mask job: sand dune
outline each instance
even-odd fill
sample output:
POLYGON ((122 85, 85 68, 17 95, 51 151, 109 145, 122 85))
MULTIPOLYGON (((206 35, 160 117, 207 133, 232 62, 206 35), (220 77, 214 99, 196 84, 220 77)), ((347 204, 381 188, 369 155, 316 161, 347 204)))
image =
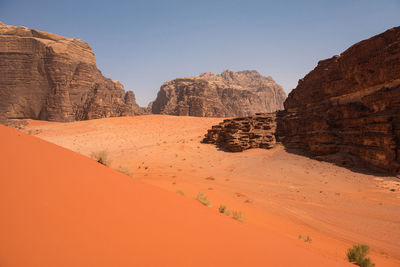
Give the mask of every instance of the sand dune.
POLYGON ((324 162, 320 162, 298 155, 287 153, 281 146, 271 150, 256 149, 238 153, 227 153, 219 150, 213 145, 200 144, 200 141, 208 128, 222 120, 217 118, 203 118, 151 115, 147 116, 115 118, 69 123, 54 123, 30 121, 26 131, 41 138, 88 156, 93 152, 104 150, 108 151, 112 169, 122 165, 133 172, 134 179, 166 189, 174 193, 179 189, 185 191, 187 199, 193 198, 201 191, 207 195, 213 204, 212 210, 216 213, 219 205, 224 204, 231 209, 240 211, 244 214, 246 226, 259 231, 265 235, 287 239, 311 252, 339 261, 343 261, 346 249, 356 243, 365 243, 371 246, 371 258, 379 266, 400 266, 400 183, 397 178, 358 173, 324 162), (305 243, 298 235, 310 236, 312 243, 305 243))
POLYGON ((1 177, 0 182, 0 266, 42 266, 193 266, 343 266, 347 264, 343 260, 335 261, 304 248, 301 243, 297 243, 271 232, 261 231, 222 215, 189 198, 157 188, 117 172, 81 155, 12 129, 0 126, 1 151, 0 156, 1 177))

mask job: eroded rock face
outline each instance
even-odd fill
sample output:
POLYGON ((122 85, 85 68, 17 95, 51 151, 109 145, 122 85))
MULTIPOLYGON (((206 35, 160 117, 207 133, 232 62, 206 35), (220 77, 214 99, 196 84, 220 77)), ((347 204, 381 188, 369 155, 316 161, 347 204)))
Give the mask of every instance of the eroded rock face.
POLYGON ((22 27, 8 26, 0 23, 0 114, 7 118, 27 118, 54 121, 69 121, 138 114, 143 112, 136 103, 133 92, 125 92, 121 83, 104 77, 97 68, 94 54, 90 47, 87 43, 77 39, 71 39, 54 34, 22 27))
POLYGON ((282 117, 278 127, 278 135, 283 137, 285 146, 291 148, 299 148, 319 156, 323 159, 332 159, 341 161, 348 166, 362 163, 366 166, 399 173, 400 167, 400 152, 399 148, 400 134, 400 27, 396 27, 376 36, 355 44, 340 55, 319 62, 316 68, 299 81, 298 86, 289 95, 284 104, 286 111, 281 113, 282 117))
POLYGON ((218 125, 212 127, 205 136, 202 143, 216 144, 218 147, 231 152, 240 152, 247 149, 254 148, 266 148, 268 149, 274 147, 276 143, 275 135, 276 129, 276 113, 271 113, 267 114, 257 114, 254 116, 231 119, 227 119, 218 125))
POLYGON ((275 135, 288 149, 300 149, 322 160, 332 161, 350 167, 363 167, 382 170, 393 173, 400 173, 400 27, 396 27, 376 36, 355 44, 340 55, 319 62, 316 68, 299 81, 298 86, 289 95, 284 104, 285 110, 279 111, 268 119, 259 122, 259 116, 227 120, 208 131, 204 142, 216 144, 221 147, 230 151, 241 151, 245 149, 256 147, 273 147, 275 143, 275 135), (265 132, 267 142, 258 142, 265 132))
POLYGON ((151 105, 152 113, 157 114, 164 114, 184 116, 215 117, 225 117, 248 116, 256 114, 254 113, 272 112, 283 108, 283 102, 286 96, 282 88, 270 77, 265 77, 254 71, 246 71, 236 72, 228 70, 219 75, 211 73, 203 73, 202 75, 188 78, 180 78, 164 83, 161 87, 156 99, 151 105))

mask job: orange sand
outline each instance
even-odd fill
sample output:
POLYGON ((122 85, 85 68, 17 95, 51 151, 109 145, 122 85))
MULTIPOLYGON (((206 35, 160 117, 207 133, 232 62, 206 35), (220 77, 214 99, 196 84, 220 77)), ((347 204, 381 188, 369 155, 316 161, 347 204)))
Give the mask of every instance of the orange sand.
POLYGON ((228 266, 339 266, 350 265, 342 261, 334 261, 306 249, 289 239, 280 237, 272 232, 259 231, 216 212, 189 198, 154 187, 105 167, 88 158, 12 129, 0 125, 0 138, 1 142, 0 165, 1 174, 0 185, 0 267, 53 266, 228 266))
POLYGON ((121 165, 132 170, 136 179, 174 192, 179 189, 185 190, 187 198, 193 198, 201 191, 205 192, 214 205, 212 208, 216 214, 219 204, 225 204, 231 209, 243 211, 246 221, 245 225, 270 236, 278 236, 284 240, 288 238, 294 244, 305 248, 309 251, 341 262, 345 257, 345 251, 355 243, 366 243, 372 247, 371 259, 379 266, 400 266, 400 180, 393 177, 384 177, 358 173, 323 162, 312 160, 305 157, 288 153, 281 147, 270 150, 256 149, 238 153, 230 153, 219 151, 214 145, 206 145, 199 142, 208 128, 222 120, 217 118, 199 118, 152 115, 148 116, 115 118, 70 123, 32 124, 25 130, 39 137, 88 156, 93 152, 107 150, 112 161, 111 167, 115 168, 121 165), (306 243, 298 238, 299 234, 312 237, 312 243, 306 243))

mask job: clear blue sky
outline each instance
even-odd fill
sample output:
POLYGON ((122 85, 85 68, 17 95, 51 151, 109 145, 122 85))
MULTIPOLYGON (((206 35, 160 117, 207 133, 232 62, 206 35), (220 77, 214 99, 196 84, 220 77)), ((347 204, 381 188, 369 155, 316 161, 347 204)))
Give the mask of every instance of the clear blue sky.
POLYGON ((271 76, 289 92, 297 85, 297 81, 315 67, 318 61, 340 53, 354 43, 370 37, 400 24, 400 0, 340 0, 296 1, 216 0, 212 1, 204 0, 126 1, 44 0, 0 0, 0 21, 6 24, 26 26, 84 40, 90 44, 96 55, 98 66, 105 76, 121 81, 127 90, 134 90, 138 103, 143 106, 155 98, 161 84, 166 81, 179 77, 193 76, 208 71, 219 73, 226 69, 239 70, 256 70, 267 76, 271 76))

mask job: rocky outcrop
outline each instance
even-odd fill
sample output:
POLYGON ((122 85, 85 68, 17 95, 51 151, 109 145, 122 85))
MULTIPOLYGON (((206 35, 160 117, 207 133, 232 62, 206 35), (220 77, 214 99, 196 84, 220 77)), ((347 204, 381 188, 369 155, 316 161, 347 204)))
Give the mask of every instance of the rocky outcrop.
POLYGON ((285 146, 289 148, 297 148, 307 151, 324 159, 340 161, 347 165, 355 165, 361 162, 366 166, 393 172, 399 172, 400 168, 400 41, 400 27, 396 27, 376 36, 355 44, 340 55, 319 62, 316 68, 298 82, 298 86, 289 95, 284 104, 286 111, 281 113, 282 117, 278 127, 278 134, 284 141, 285 146))
POLYGON ((254 148, 271 148, 275 146, 276 142, 275 136, 276 128, 276 113, 270 113, 268 114, 257 114, 254 116, 231 119, 227 119, 218 125, 212 127, 208 132, 202 142, 204 143, 215 144, 222 149, 233 152, 240 152, 247 149, 254 148))
POLYGON ((284 104, 285 110, 277 112, 276 121, 272 119, 263 121, 256 129, 258 116, 229 120, 209 130, 204 141, 208 143, 213 143, 230 151, 240 151, 254 147, 272 147, 275 141, 274 134, 289 150, 295 149, 322 160, 332 161, 348 167, 365 167, 395 173, 400 173, 400 27, 396 27, 376 36, 355 44, 340 55, 319 62, 316 68, 299 81, 298 85, 289 95, 284 104), (264 132, 260 129, 266 129, 269 141, 261 146, 251 137, 262 138, 264 132), (277 124, 276 133, 272 132, 277 124))
POLYGON ((219 75, 211 73, 205 73, 198 76, 187 78, 180 78, 164 83, 161 87, 156 99, 151 105, 152 113, 157 114, 164 114, 184 116, 215 117, 225 117, 248 116, 256 114, 254 113, 272 112, 283 108, 283 102, 286 96, 282 88, 270 77, 265 77, 254 71, 246 71, 236 72, 228 70, 219 75))
POLYGON ((138 114, 143 112, 136 103, 133 92, 125 92, 121 83, 104 77, 97 68, 94 53, 86 42, 76 39, 72 39, 49 33, 24 27, 8 26, 0 23, 0 114, 8 119, 17 118, 27 118, 54 121, 69 121, 138 114))

